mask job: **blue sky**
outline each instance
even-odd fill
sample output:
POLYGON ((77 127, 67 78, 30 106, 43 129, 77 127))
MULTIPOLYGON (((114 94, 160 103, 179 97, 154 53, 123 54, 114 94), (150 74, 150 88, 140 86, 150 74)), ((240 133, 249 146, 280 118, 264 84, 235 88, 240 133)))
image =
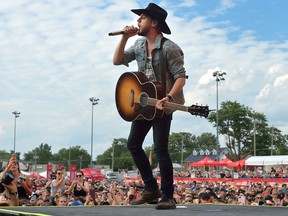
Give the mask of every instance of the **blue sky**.
MULTIPOLYGON (((228 2, 232 2, 233 7, 224 9, 222 13, 219 13, 220 16, 213 20, 214 17, 208 18, 214 21, 229 20, 230 24, 235 26, 239 26, 240 30, 251 30, 255 35, 258 40, 278 40, 282 42, 287 39, 287 28, 286 28, 280 24, 285 22, 287 11, 287 3, 283 0, 263 0, 265 1, 257 0, 252 1, 246 0, 241 0, 237 1, 225 1, 228 2)), ((233 36, 237 38, 237 33, 233 36)), ((207 5, 202 5, 206 8, 207 8, 207 5)), ((204 11, 205 13, 209 13, 209 11, 204 11)), ((209 1, 202 1, 206 3, 209 1)))
MULTIPOLYGON (((14 120, 13 111, 22 112, 17 120, 16 151, 23 154, 37 147, 42 143, 47 143, 52 146, 53 152, 79 144, 90 153, 91 119, 91 103, 88 98, 95 96, 101 100, 94 108, 94 129, 93 158, 110 147, 114 138, 127 138, 131 124, 121 119, 117 111, 114 98, 116 83, 122 72, 138 70, 136 64, 132 63, 129 67, 112 65, 112 55, 121 36, 108 37, 108 32, 120 30, 127 25, 137 25, 137 16, 130 9, 145 8, 150 1, 125 0, 125 4, 117 0, 53 0, 49 1, 35 0, 12 0, 0 2, 0 85, 1 89, 0 100, 0 149, 9 151, 13 149, 14 135, 14 120)), ((185 67, 189 76, 184 91, 187 106, 196 103, 207 105, 212 109, 216 107, 216 86, 212 73, 217 70, 227 71, 226 80, 219 83, 219 103, 227 100, 236 101, 266 115, 270 126, 278 127, 284 134, 288 134, 287 99, 288 69, 288 36, 286 20, 288 2, 283 0, 184 0, 182 1, 153 1, 168 10, 167 22, 173 34, 166 36, 181 46, 185 54, 185 67)), ((206 132, 215 133, 215 129, 206 119, 195 117, 183 112, 175 112, 171 132, 189 132, 196 135, 206 132)), ((149 147, 152 143, 150 132, 144 144, 149 147)), ((220 136, 220 144, 224 145, 225 137, 220 136)), ((136 37, 129 41, 128 46, 133 43, 136 37)))

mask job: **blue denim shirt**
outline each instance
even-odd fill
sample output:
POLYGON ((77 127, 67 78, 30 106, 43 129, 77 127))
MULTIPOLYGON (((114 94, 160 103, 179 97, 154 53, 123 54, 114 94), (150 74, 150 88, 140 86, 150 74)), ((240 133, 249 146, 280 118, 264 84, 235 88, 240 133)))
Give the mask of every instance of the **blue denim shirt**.
MULTIPOLYGON (((186 72, 184 66, 184 55, 180 47, 169 39, 166 40, 161 47, 161 40, 163 39, 163 35, 161 33, 157 36, 152 53, 152 66, 157 80, 161 82, 161 68, 167 68, 166 75, 166 95, 170 91, 176 79, 181 77, 186 78, 186 72), (165 59, 161 58, 161 52, 162 52, 165 59)), ((143 37, 136 40, 134 44, 124 52, 124 56, 122 64, 129 66, 129 62, 136 60, 138 65, 138 71, 145 72, 145 66, 147 54, 146 45, 146 39, 147 38, 143 37)), ((184 99, 183 90, 173 97, 175 103, 184 104, 185 100, 184 99)))

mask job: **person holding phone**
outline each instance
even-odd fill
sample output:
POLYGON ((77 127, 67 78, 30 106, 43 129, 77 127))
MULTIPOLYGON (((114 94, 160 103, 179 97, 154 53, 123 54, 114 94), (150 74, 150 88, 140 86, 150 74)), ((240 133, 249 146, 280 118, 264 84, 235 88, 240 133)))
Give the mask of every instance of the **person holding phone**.
POLYGON ((27 176, 21 173, 20 166, 16 156, 16 154, 12 154, 12 155, 2 175, 4 176, 8 173, 11 173, 14 177, 13 181, 15 184, 17 188, 17 192, 19 201, 19 205, 21 206, 25 204, 29 204, 29 196, 31 196, 32 192, 31 187, 32 189, 32 184, 30 178, 27 176))
POLYGON ((17 190, 17 186, 16 186, 15 182, 12 181, 9 185, 7 185, 3 183, 2 184, 6 189, 10 197, 10 206, 19 206, 19 199, 17 190))

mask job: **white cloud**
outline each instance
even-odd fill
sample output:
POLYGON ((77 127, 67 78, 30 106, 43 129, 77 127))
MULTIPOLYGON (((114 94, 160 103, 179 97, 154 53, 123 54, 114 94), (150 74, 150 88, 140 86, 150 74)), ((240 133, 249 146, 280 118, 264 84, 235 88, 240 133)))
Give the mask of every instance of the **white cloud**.
POLYGON ((276 64, 278 65, 274 65, 269 68, 269 72, 267 72, 271 75, 272 75, 281 71, 282 69, 282 65, 280 64, 276 64))
POLYGON ((216 15, 218 14, 222 14, 226 12, 228 10, 236 6, 237 5, 237 1, 233 0, 221 0, 219 5, 217 9, 215 9, 213 13, 216 15))
POLYGON ((287 83, 288 78, 288 74, 281 76, 276 78, 275 83, 274 81, 274 86, 277 87, 286 86, 286 87, 288 86, 284 85, 286 81, 287 83))
POLYGON ((267 84, 260 92, 258 96, 255 98, 260 99, 264 97, 267 97, 269 95, 271 88, 271 84, 267 84))

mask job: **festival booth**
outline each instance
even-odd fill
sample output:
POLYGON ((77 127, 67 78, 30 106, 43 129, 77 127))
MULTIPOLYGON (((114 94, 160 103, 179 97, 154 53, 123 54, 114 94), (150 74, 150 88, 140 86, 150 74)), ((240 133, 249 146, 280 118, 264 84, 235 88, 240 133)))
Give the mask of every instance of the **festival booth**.
POLYGON ((224 166, 229 167, 227 166, 234 167, 238 167, 240 164, 241 168, 243 166, 245 166, 245 160, 238 161, 234 162, 227 158, 225 158, 219 161, 219 162, 212 159, 208 157, 205 157, 205 158, 199 161, 195 162, 191 162, 190 165, 191 167, 200 166, 224 166))
POLYGON ((244 159, 240 160, 237 161, 233 162, 232 162, 228 164, 227 163, 227 167, 232 167, 237 168, 237 171, 239 171, 244 167, 246 166, 246 160, 244 159))
POLYGON ((263 166, 264 170, 269 171, 270 171, 272 167, 275 168, 280 167, 284 167, 288 166, 288 155, 274 155, 272 156, 253 156, 247 159, 246 162, 246 166, 263 166))
MULTIPOLYGON (((208 171, 213 169, 217 166, 224 166, 224 163, 222 163, 218 161, 216 161, 206 156, 206 157, 199 161, 195 162, 190 162, 190 166, 191 168, 194 167, 199 167, 198 169, 199 171, 203 171, 208 170, 208 171)), ((194 177, 194 173, 190 173, 192 174, 190 175, 194 177)))
POLYGON ((190 163, 190 167, 201 167, 201 166, 205 168, 206 166, 209 167, 220 166, 230 168, 237 168, 237 171, 240 171, 246 164, 244 159, 237 161, 234 162, 227 158, 225 158, 219 161, 216 161, 208 157, 205 157, 205 158, 201 160, 196 162, 192 162, 190 163))
POLYGON ((203 166, 223 166, 223 163, 221 163, 217 161, 210 159, 212 158, 206 157, 205 158, 201 160, 196 162, 192 162, 190 163, 190 167, 203 166))
POLYGON ((231 159, 225 158, 219 161, 220 164, 221 162, 221 166, 227 166, 232 163, 234 162, 230 160, 231 159))

